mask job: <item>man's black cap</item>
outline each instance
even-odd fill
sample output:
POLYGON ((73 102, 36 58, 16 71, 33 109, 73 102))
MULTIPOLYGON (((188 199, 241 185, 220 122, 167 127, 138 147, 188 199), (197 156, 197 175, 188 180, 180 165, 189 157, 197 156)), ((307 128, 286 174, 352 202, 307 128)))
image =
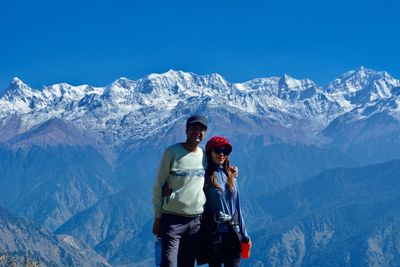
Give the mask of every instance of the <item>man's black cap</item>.
POLYGON ((207 130, 208 123, 207 118, 201 115, 195 114, 188 118, 187 122, 186 123, 186 128, 188 128, 190 124, 198 123, 202 124, 205 128, 207 130))

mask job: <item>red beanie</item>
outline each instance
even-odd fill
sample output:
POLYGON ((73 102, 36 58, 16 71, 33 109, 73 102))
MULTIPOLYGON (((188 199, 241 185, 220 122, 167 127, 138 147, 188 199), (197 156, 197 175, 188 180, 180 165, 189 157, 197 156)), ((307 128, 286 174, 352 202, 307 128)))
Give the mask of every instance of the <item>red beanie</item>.
POLYGON ((209 155, 214 148, 221 146, 228 148, 229 152, 229 154, 232 150, 232 146, 226 138, 221 136, 215 136, 211 138, 210 138, 206 145, 206 154, 209 155))

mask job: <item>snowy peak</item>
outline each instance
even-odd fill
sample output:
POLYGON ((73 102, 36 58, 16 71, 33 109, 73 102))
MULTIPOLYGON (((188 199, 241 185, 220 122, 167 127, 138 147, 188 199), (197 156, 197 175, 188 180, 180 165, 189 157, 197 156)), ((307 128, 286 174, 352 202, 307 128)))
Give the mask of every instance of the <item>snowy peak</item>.
POLYGON ((242 83, 238 83, 234 84, 235 88, 236 88, 240 91, 244 92, 246 91, 260 94, 261 95, 269 96, 273 95, 277 96, 279 90, 279 86, 278 86, 280 78, 278 77, 272 77, 268 78, 258 78, 242 83))
POLYGON ((302 100, 310 97, 315 94, 317 89, 315 84, 311 80, 307 79, 299 80, 293 78, 286 74, 278 80, 278 85, 279 89, 278 93, 278 97, 282 99, 291 100, 289 101, 298 100, 302 100))
POLYGON ((10 83, 9 87, 8 88, 8 89, 13 90, 15 90, 19 88, 29 88, 24 82, 17 77, 14 77, 10 83))
POLYGON ((135 82, 130 80, 126 78, 119 78, 110 85, 106 87, 105 88, 102 94, 102 98, 104 99, 109 98, 124 98, 129 95, 129 91, 134 91, 136 87, 137 87, 135 82))
POLYGON ((208 86, 213 89, 221 90, 225 91, 224 90, 231 88, 232 85, 224 79, 221 75, 215 73, 210 75, 204 76, 205 79, 206 77, 207 82, 206 86, 208 86))
POLYGON ((300 80, 294 78, 286 74, 284 76, 279 79, 279 87, 281 88, 285 88, 288 90, 299 90, 301 91, 306 89, 304 88, 307 88, 311 86, 315 87, 315 85, 312 81, 308 79, 304 79, 300 80))
POLYGON ((11 97, 15 96, 24 97, 31 96, 33 92, 32 93, 32 88, 31 88, 23 82, 23 81, 16 77, 13 78, 13 79, 7 88, 6 87, 5 94, 6 96, 11 97))
POLYGON ((113 86, 120 87, 125 89, 130 90, 136 86, 136 83, 134 81, 127 79, 129 78, 122 77, 118 79, 111 85, 113 86))
POLYGON ((188 95, 197 94, 203 94, 209 92, 209 90, 218 90, 225 91, 232 87, 230 83, 225 80, 221 75, 215 73, 208 75, 197 75, 193 73, 179 71, 169 70, 168 72, 161 74, 151 74, 140 80, 142 84, 142 88, 141 92, 146 93, 156 92, 158 93, 162 92, 167 93, 188 95))
POLYGON ((303 81, 295 79, 288 75, 289 74, 284 74, 283 77, 281 77, 279 81, 279 85, 280 87, 293 88, 297 88, 301 86, 303 81))
POLYGON ((169 70, 170 71, 160 74, 155 74, 155 73, 148 75, 142 79, 138 80, 139 84, 138 89, 139 92, 145 94, 158 94, 162 93, 166 94, 173 93, 177 93, 183 89, 186 83, 192 81, 192 74, 179 71, 169 70))
POLYGON ((400 86, 400 81, 393 78, 386 72, 370 70, 362 67, 358 70, 350 71, 336 79, 325 87, 325 91, 334 95, 340 96, 350 103, 356 105, 371 101, 392 97, 391 88, 400 86))
POLYGON ((11 109, 16 111, 20 113, 24 113, 29 112, 34 104, 35 100, 40 97, 40 92, 34 90, 23 82, 18 78, 14 78, 4 92, 4 94, 0 100, 1 106, 4 106, 0 109, 0 113, 11 109))

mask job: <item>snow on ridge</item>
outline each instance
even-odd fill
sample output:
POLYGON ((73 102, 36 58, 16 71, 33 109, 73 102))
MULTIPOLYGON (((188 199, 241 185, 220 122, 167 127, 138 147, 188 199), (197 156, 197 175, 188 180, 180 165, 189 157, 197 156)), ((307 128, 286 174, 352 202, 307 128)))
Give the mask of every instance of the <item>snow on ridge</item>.
POLYGON ((282 76, 282 80, 287 87, 290 88, 301 88, 303 84, 302 80, 298 80, 294 78, 293 78, 287 74, 284 74, 283 78, 282 76))
MULTIPOLYGON (((309 128, 316 131, 338 116, 353 109, 355 105, 351 96, 352 87, 347 87, 344 80, 337 80, 329 86, 339 86, 330 91, 317 86, 309 79, 298 80, 286 74, 282 77, 259 78, 241 83, 229 83, 220 74, 200 75, 179 71, 170 70, 161 74, 151 74, 138 80, 132 80, 122 77, 105 87, 93 87, 89 85, 74 86, 63 83, 46 87, 41 91, 34 90, 26 85, 26 91, 19 92, 22 96, 11 98, 0 97, 0 120, 15 111, 22 116, 22 121, 27 129, 44 121, 51 117, 56 117, 71 120, 93 131, 104 132, 121 138, 130 139, 134 136, 143 136, 159 129, 155 125, 180 112, 183 107, 191 106, 194 110, 202 104, 204 109, 212 107, 223 108, 232 113, 249 114, 274 119, 284 125, 293 125, 297 122, 312 124, 309 128)), ((371 78, 370 82, 376 89, 371 95, 367 95, 358 101, 377 101, 392 94, 390 89, 400 85, 398 81, 384 73, 380 76, 374 76, 377 80, 371 78)), ((355 79, 355 71, 347 76, 362 85, 362 81, 355 79)), ((362 79, 368 76, 369 71, 364 69, 365 74, 362 79)), ((20 84, 19 80, 15 80, 15 84, 20 84)))
POLYGON ((397 86, 400 85, 400 81, 393 78, 387 72, 383 71, 378 71, 370 70, 362 67, 358 70, 352 70, 344 74, 337 78, 332 82, 328 84, 325 88, 326 91, 330 93, 334 91, 346 91, 353 92, 358 90, 363 89, 368 85, 374 82, 379 81, 383 82, 384 80, 388 84, 397 86))

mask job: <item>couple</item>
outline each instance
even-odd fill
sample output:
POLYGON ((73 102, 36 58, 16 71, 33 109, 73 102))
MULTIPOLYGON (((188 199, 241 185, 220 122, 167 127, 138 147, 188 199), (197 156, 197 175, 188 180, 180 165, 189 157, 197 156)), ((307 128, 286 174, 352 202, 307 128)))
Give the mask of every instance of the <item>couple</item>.
POLYGON ((174 266, 177 258, 178 267, 187 267, 194 266, 197 252, 206 250, 209 266, 239 266, 241 250, 240 242, 250 242, 244 224, 240 207, 238 189, 233 168, 230 167, 228 157, 233 147, 226 138, 218 136, 213 137, 206 143, 206 157, 199 145, 205 135, 208 123, 206 118, 200 115, 193 115, 186 121, 186 141, 169 146, 164 153, 154 185, 153 198, 153 203, 155 218, 152 232, 157 236, 162 238, 162 255, 161 266, 174 266), (206 240, 207 247, 200 246, 200 239, 206 240), (200 235, 200 225, 203 229, 200 235))

